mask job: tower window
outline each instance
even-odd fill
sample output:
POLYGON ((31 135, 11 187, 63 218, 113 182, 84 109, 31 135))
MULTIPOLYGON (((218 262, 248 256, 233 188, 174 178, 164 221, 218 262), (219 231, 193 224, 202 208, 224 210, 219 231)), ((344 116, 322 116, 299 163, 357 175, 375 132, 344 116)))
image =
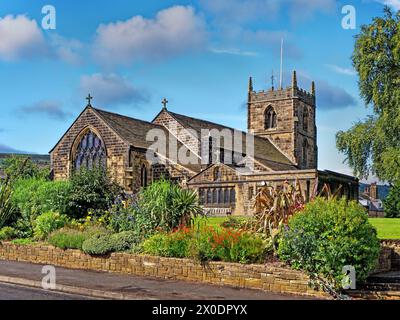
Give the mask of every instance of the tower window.
POLYGON ((308 130, 309 114, 307 109, 305 107, 303 114, 303 129, 304 131, 308 131, 308 130))
POLYGON ((303 142, 302 149, 302 156, 303 166, 306 167, 307 165, 308 159, 307 155, 308 151, 308 142, 306 138, 303 142))
POLYGON ((265 129, 269 129, 276 128, 277 124, 277 117, 276 112, 275 112, 273 107, 269 106, 266 110, 265 112, 264 119, 264 123, 265 129))

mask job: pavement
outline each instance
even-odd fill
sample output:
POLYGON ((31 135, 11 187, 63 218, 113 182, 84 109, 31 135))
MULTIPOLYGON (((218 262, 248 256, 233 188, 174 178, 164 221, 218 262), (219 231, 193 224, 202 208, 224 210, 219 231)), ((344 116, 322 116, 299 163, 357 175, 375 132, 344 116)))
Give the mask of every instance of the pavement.
POLYGON ((92 299, 84 296, 64 293, 60 293, 47 290, 22 286, 10 284, 0 284, 0 300, 85 300, 92 299))
POLYGON ((228 287, 201 283, 172 280, 167 280, 129 275, 122 275, 113 273, 71 269, 56 267, 56 290, 43 292, 41 281, 46 274, 42 274, 42 264, 34 264, 30 263, 0 260, 0 299, 23 299, 28 296, 47 298, 79 299, 79 297, 88 297, 106 299, 145 300, 290 300, 297 300, 314 299, 309 297, 269 292, 258 290, 228 287), (53 296, 57 293, 66 293, 72 296, 53 296), (8 284, 17 285, 17 287, 10 287, 8 284), (27 292, 21 292, 25 287, 27 292), (7 288, 3 293, 2 288, 7 288))

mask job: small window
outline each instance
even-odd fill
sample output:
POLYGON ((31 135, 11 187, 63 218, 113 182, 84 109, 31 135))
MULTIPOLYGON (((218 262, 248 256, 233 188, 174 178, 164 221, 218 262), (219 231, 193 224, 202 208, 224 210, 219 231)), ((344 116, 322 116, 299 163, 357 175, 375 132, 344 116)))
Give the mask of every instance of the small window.
POLYGON ((211 136, 209 136, 208 141, 208 164, 212 164, 213 162, 213 140, 211 136))
POLYGON ((269 106, 266 110, 264 116, 264 123, 265 129, 269 129, 276 128, 277 124, 277 117, 276 112, 275 112, 273 107, 269 106))
POLYGON ((303 129, 304 131, 308 131, 309 115, 307 108, 305 108, 303 112, 303 119, 302 121, 303 125, 303 129))
POLYGON ((214 170, 213 175, 214 175, 213 179, 214 177, 214 181, 220 181, 221 179, 221 169, 220 167, 216 167, 214 170))
POLYGON ((303 166, 305 167, 307 166, 308 158, 308 145, 309 147, 308 142, 306 138, 303 142, 302 149, 302 158, 303 166))
POLYGON ((141 168, 141 187, 147 187, 147 169, 145 165, 143 164, 141 168))
POLYGON ((233 188, 231 189, 230 190, 230 203, 233 204, 235 203, 235 189, 233 188))
POLYGON ((212 191, 213 190, 209 189, 207 191, 207 204, 211 204, 212 202, 212 191))

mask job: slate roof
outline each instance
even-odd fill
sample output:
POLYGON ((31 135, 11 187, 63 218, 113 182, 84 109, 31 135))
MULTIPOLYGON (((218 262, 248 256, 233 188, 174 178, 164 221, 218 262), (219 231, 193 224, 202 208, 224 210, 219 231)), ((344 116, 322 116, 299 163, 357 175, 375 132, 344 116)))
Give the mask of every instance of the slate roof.
MULTIPOLYGON (((147 149, 155 142, 151 141, 147 141, 146 136, 149 130, 154 129, 158 129, 164 131, 166 138, 166 154, 160 154, 168 159, 169 147, 168 130, 163 126, 142 120, 129 117, 95 108, 91 108, 126 142, 134 147, 147 149)), ((182 166, 196 173, 201 171, 201 165, 191 164, 184 164, 178 163, 182 166)), ((183 145, 178 139, 177 146, 178 151, 183 145)))
POLYGON ((261 158, 258 158, 256 153, 256 155, 255 160, 266 166, 274 171, 285 171, 298 170, 296 166, 292 164, 282 163, 276 162, 269 160, 261 158))
POLYGON ((100 115, 103 120, 125 141, 133 146, 140 148, 147 148, 154 143, 146 140, 146 136, 149 130, 154 129, 158 129, 163 130, 167 135, 168 131, 163 126, 142 120, 106 111, 91 107, 95 112, 100 115))
MULTIPOLYGON (((297 170, 296 166, 269 140, 265 138, 254 136, 254 156, 259 160, 263 160, 269 163, 268 167, 274 170, 297 170)), ((234 131, 235 129, 219 124, 208 121, 195 118, 168 111, 168 113, 172 116, 182 125, 187 128, 195 130, 199 138, 201 137, 201 129, 207 129, 209 130, 214 129, 221 130, 226 129, 234 131)), ((240 131, 243 135, 243 151, 245 151, 246 136, 247 132, 240 131)))

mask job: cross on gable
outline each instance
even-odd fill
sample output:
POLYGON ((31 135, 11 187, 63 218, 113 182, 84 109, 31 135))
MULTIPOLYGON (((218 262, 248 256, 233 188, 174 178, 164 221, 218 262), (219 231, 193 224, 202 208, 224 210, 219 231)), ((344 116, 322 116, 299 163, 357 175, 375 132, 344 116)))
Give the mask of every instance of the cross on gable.
POLYGON ((167 109, 166 108, 166 107, 169 101, 165 98, 162 100, 163 108, 167 109))
POLYGON ((91 106, 91 101, 93 98, 90 94, 90 92, 86 98, 87 102, 88 100, 88 106, 91 106))

